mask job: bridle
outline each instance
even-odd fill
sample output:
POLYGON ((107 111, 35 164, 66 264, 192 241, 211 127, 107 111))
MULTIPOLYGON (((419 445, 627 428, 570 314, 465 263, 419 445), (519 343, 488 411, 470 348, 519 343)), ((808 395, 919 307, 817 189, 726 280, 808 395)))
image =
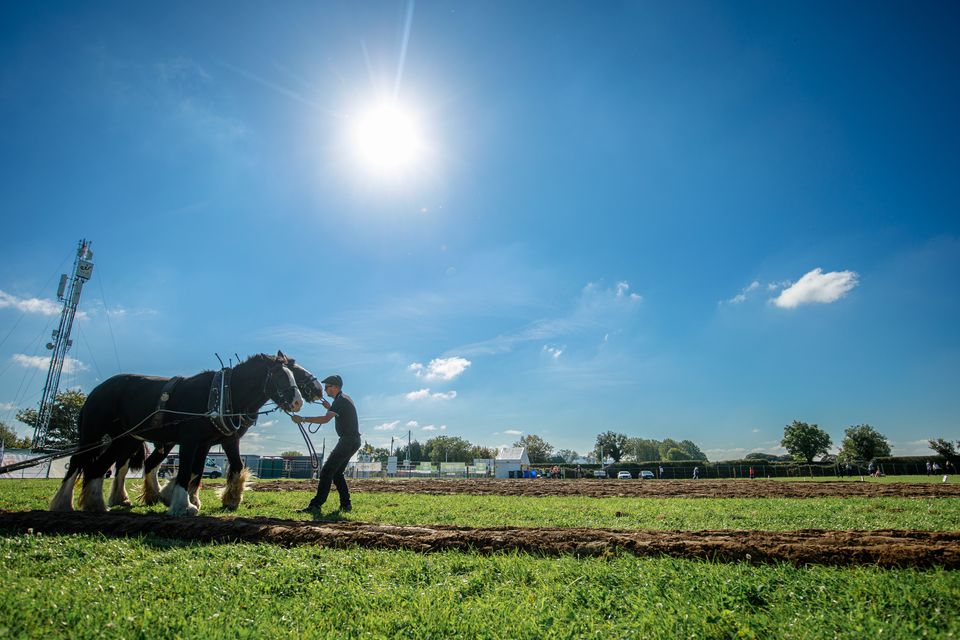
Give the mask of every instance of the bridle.
POLYGON ((264 381, 263 394, 280 406, 289 408, 295 397, 296 390, 298 389, 293 374, 283 363, 278 362, 270 368, 264 381), (279 372, 283 372, 284 385, 282 385, 277 382, 275 374, 279 372), (273 392, 268 390, 268 386, 272 384, 273 392))

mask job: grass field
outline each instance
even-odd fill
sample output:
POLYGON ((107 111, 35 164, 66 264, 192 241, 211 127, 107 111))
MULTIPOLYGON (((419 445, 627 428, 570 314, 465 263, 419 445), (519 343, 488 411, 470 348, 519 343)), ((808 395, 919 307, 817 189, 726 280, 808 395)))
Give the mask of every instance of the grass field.
MULTIPOLYGON (((426 555, 410 552, 236 544, 189 544, 158 538, 110 539, 99 536, 1 535, 0 540, 4 590, 0 591, 0 637, 248 637, 252 638, 297 636, 439 638, 731 638, 954 638, 960 635, 960 571, 743 564, 661 558, 645 559, 617 553, 604 558, 550 558, 521 554, 480 555, 453 551, 426 555)), ((350 520, 401 524, 452 523, 474 526, 497 524, 680 529, 721 528, 788 529, 806 527, 960 529, 960 501, 953 499, 757 499, 747 500, 523 498, 356 493, 350 520)), ((0 508, 11 510, 44 508, 56 481, 4 481, 0 483, 0 508)), ((292 509, 306 503, 307 493, 248 493, 240 515, 295 518, 292 509)), ((205 515, 221 514, 212 491, 203 492, 205 515)))

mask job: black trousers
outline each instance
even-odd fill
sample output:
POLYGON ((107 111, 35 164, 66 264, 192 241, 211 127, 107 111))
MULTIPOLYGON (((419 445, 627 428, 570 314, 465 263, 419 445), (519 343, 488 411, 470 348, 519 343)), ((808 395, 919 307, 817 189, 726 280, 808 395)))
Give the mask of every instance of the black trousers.
POLYGON ((327 457, 320 471, 316 496, 311 501, 311 506, 316 507, 322 506, 326 501, 330 491, 331 483, 337 488, 340 500, 340 506, 343 507, 351 504, 350 495, 344 475, 345 470, 351 457, 358 451, 361 445, 360 437, 343 436, 327 457))

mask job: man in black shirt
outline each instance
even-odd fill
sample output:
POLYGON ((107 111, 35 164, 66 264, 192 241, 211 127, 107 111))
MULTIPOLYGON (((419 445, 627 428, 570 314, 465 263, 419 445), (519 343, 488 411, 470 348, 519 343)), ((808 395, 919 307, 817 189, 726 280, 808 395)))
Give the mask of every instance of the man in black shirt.
POLYGON ((335 427, 339 440, 324 462, 320 472, 317 493, 303 512, 318 512, 327 499, 332 482, 338 490, 340 501, 340 511, 345 512, 351 511, 352 507, 349 492, 344 475, 344 471, 351 457, 359 450, 361 443, 356 407, 350 397, 342 393, 342 378, 338 375, 331 375, 322 381, 324 385, 326 395, 333 398, 333 403, 322 400, 322 404, 329 411, 323 416, 312 417, 290 416, 295 423, 324 424, 335 418, 335 427))

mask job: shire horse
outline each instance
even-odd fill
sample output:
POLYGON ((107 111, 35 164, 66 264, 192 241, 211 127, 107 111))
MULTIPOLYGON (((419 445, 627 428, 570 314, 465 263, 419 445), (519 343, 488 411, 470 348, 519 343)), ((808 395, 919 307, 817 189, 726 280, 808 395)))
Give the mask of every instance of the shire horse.
POLYGON ((286 411, 298 412, 304 402, 292 373, 286 366, 288 359, 281 351, 275 356, 258 354, 231 368, 220 372, 206 371, 187 378, 166 378, 129 374, 113 376, 93 389, 81 409, 78 420, 80 452, 71 457, 64 480, 50 504, 50 511, 72 511, 73 491, 79 474, 84 478, 79 503, 83 511, 100 512, 109 510, 103 500, 103 476, 110 466, 117 462, 118 474, 114 482, 122 488, 123 478, 118 470, 125 470, 138 447, 142 455, 144 441, 180 444, 180 464, 177 476, 166 488, 170 515, 195 515, 200 508, 189 500, 188 487, 195 482, 198 488, 207 452, 212 445, 231 438, 238 440, 255 421, 262 406, 270 399, 286 411))
MULTIPOLYGON (((110 506, 131 504, 123 488, 123 478, 129 468, 136 469, 143 467, 143 492, 141 497, 144 504, 151 505, 163 502, 169 506, 173 484, 169 482, 162 490, 159 485, 158 474, 159 467, 177 443, 171 442, 153 442, 156 446, 152 453, 147 457, 145 446, 137 448, 127 464, 117 463, 117 478, 114 483, 110 499, 110 506)), ((229 510, 236 510, 242 501, 242 497, 250 472, 245 466, 240 454, 239 442, 241 434, 213 443, 221 446, 229 464, 225 487, 220 491, 220 497, 223 507, 229 510)), ((288 357, 286 366, 293 374, 297 386, 305 402, 315 402, 323 398, 323 385, 312 373, 288 357)), ((198 494, 199 480, 194 479, 188 490, 188 500, 199 509, 201 505, 198 494)))

